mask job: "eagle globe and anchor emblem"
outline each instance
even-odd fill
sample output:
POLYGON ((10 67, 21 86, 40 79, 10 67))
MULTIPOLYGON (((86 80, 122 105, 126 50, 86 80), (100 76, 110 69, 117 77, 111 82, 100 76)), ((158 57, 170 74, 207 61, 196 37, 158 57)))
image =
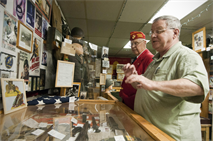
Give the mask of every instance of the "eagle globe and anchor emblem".
POLYGON ((5 64, 7 69, 10 69, 13 65, 13 57, 9 55, 5 58, 5 64))

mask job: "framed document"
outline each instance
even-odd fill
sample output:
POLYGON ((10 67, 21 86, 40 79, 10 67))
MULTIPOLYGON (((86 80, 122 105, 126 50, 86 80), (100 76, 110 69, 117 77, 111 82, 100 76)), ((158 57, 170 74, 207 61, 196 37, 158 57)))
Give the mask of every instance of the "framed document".
POLYGON ((123 73, 117 73, 117 81, 123 81, 123 80, 125 76, 125 74, 123 73))
POLYGON ((18 21, 18 28, 17 43, 17 47, 21 49, 30 53, 32 52, 33 38, 33 31, 28 27, 20 21, 18 21))
POLYGON ((100 76, 100 85, 105 85, 106 81, 106 74, 101 73, 100 76))
POLYGON ((8 114, 9 113, 14 112, 23 108, 27 107, 26 95, 25 90, 25 86, 24 79, 17 79, 3 78, 1 79, 2 91, 2 95, 4 111, 4 114, 8 114))
POLYGON ((193 50, 197 52, 201 52, 204 47, 206 50, 206 28, 204 27, 192 33, 192 44, 193 50))
POLYGON ((64 61, 58 60, 57 65, 56 76, 55 87, 73 87, 74 71, 75 63, 71 62, 64 61))
POLYGON ((117 64, 116 69, 116 73, 124 73, 124 71, 122 69, 125 64, 117 64))

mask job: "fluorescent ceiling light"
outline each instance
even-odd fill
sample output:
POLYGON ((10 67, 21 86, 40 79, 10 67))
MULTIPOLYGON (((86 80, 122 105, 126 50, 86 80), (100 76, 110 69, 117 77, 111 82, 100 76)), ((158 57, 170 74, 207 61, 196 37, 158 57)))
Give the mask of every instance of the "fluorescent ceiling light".
MULTIPOLYGON (((130 41, 122 48, 126 49, 130 49, 131 47, 131 41, 130 41)), ((151 40, 146 40, 146 44, 147 43, 151 40)))
POLYGON ((155 19, 160 16, 167 15, 171 15, 176 17, 180 20, 193 11, 207 1, 209 0, 170 0, 156 13, 148 23, 152 23, 154 19, 155 19))

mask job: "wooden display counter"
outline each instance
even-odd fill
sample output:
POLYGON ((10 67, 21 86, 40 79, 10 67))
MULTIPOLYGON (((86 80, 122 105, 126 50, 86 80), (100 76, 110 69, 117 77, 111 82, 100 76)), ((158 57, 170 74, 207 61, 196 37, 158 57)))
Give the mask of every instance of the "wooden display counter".
POLYGON ((155 140, 170 141, 174 140, 166 134, 140 116, 125 105, 123 103, 116 101, 116 99, 109 95, 109 100, 91 100, 83 99, 78 101, 74 103, 66 103, 45 105, 35 106, 28 106, 27 108, 5 115, 0 115, 0 140, 12 140, 16 139, 37 140, 57 140, 54 135, 50 134, 53 130, 62 134, 63 135, 63 140, 67 140, 73 138, 83 139, 84 136, 89 138, 87 139, 94 141, 114 139, 114 136, 122 136, 126 139, 132 137, 130 138, 145 140, 155 140), (39 136, 31 134, 39 129, 43 131, 39 136), (81 132, 80 130, 81 126, 82 128, 81 132), (77 132, 78 128, 80 132, 77 132))

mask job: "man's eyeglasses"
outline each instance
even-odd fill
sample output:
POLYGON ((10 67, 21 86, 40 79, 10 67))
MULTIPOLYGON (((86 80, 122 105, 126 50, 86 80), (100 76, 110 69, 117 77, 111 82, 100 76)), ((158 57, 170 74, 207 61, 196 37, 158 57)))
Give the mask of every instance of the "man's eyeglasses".
POLYGON ((141 42, 144 42, 142 41, 140 42, 132 42, 130 46, 131 47, 136 46, 134 47, 138 46, 141 42))
POLYGON ((168 29, 176 29, 174 28, 169 28, 165 29, 153 31, 150 31, 149 36, 153 36, 151 35, 153 34, 157 35, 162 33, 166 31, 168 29))

